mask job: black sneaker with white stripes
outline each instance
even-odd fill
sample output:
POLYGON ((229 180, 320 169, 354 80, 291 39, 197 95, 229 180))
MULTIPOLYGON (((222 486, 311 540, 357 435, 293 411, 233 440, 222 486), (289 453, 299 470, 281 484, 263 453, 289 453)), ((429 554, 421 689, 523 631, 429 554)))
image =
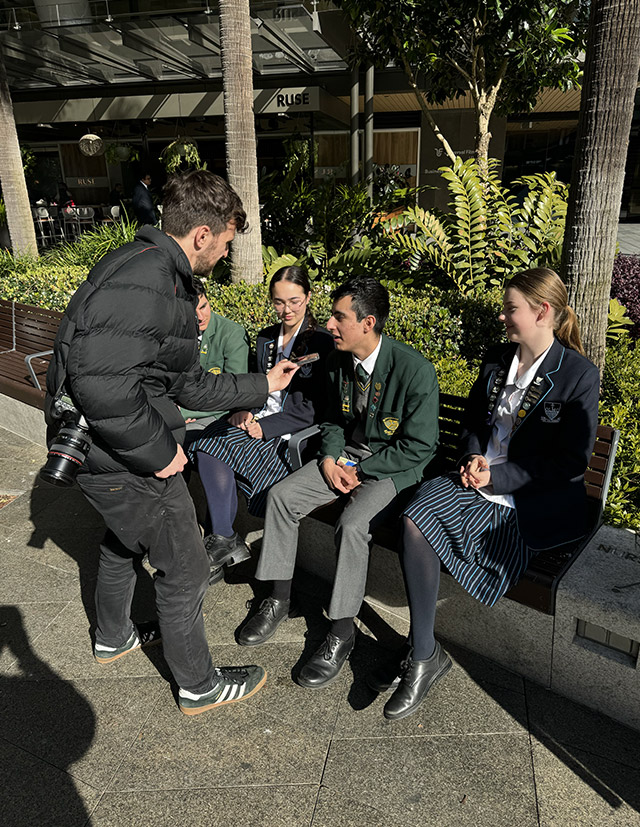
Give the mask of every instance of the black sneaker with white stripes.
POLYGON ((259 691, 266 682, 267 674, 262 667, 253 665, 237 667, 220 667, 215 670, 217 679, 216 685, 206 693, 198 695, 181 688, 179 690, 179 705, 182 712, 187 715, 194 715, 224 705, 247 699, 259 691))

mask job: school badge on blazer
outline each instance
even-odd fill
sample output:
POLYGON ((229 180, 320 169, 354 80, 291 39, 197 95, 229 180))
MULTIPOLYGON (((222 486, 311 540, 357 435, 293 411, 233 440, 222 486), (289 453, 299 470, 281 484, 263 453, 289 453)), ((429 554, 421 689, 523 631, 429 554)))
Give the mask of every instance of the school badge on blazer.
POLYGON ((561 402, 544 402, 544 409, 545 415, 541 417, 541 421, 550 423, 553 422, 560 422, 561 402))
POLYGON ((399 420, 395 418, 389 417, 385 417, 382 421, 385 428, 384 433, 389 436, 393 435, 399 426, 399 420))
POLYGON ((207 371, 215 375, 220 375, 221 373, 221 368, 216 366, 214 366, 207 371))

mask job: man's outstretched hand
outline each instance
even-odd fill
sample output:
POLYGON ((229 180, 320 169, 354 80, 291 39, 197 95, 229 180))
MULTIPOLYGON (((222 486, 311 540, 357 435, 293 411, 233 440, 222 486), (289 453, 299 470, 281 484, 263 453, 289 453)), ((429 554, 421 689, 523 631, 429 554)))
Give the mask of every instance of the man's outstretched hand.
POLYGON ((282 360, 275 365, 266 375, 269 383, 269 392, 279 391, 285 389, 289 384, 293 376, 299 367, 292 362, 287 360, 282 360))

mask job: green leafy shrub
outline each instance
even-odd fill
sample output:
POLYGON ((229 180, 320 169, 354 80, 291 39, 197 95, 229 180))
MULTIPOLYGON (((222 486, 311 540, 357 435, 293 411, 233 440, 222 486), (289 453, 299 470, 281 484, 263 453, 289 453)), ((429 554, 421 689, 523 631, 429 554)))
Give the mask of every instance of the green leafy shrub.
POLYGON ((640 341, 627 337, 623 337, 607 347, 606 362, 601 389, 600 410, 600 422, 621 430, 621 435, 605 515, 607 522, 616 525, 640 530, 640 341))
POLYGON ((65 309, 72 295, 86 277, 88 269, 78 266, 64 266, 52 264, 40 259, 35 260, 26 258, 16 260, 4 254, 0 259, 0 298, 61 311, 65 309), (11 261, 11 269, 7 264, 11 261))
POLYGON ((526 191, 521 203, 502 185, 497 173, 498 161, 490 159, 488 175, 483 175, 475 158, 463 161, 458 157, 453 166, 440 169, 451 195, 450 214, 413 206, 387 222, 394 244, 408 255, 412 268, 418 272, 426 263, 426 279, 434 272, 466 295, 484 288, 488 283, 501 285, 506 278, 520 270, 538 266, 556 266, 559 261, 566 217, 567 187, 556 179, 554 172, 523 177, 514 183, 523 187, 526 191))
POLYGON ((136 223, 126 220, 101 225, 94 229, 83 231, 75 241, 66 242, 44 254, 41 260, 56 266, 83 266, 88 271, 107 253, 133 240, 137 229, 136 223))

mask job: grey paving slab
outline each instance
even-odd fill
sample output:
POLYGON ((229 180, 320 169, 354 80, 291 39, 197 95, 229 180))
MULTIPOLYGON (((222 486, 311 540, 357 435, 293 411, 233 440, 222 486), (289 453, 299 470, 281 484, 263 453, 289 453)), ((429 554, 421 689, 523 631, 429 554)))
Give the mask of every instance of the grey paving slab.
POLYGON ((11 540, 9 536, 0 548, 0 569, 2 573, 0 580, 0 602, 9 604, 31 602, 47 602, 69 600, 78 594, 80 588, 77 575, 32 560, 25 556, 22 550, 14 550, 6 547, 11 540))
POLYGON ((366 687, 366 676, 378 659, 375 643, 361 637, 347 667, 351 673, 351 686, 341 701, 335 738, 394 737, 489 733, 519 733, 528 732, 525 699, 521 678, 494 665, 490 666, 481 658, 451 648, 451 654, 457 653, 452 669, 430 692, 428 697, 415 714, 399 721, 392 722, 383 718, 383 707, 391 692, 377 696, 366 687), (463 667, 470 661, 474 677, 463 667))
POLYGON ((535 740, 533 744, 533 756, 537 795, 541 827, 592 827, 633 827, 640 824, 640 771, 611 760, 576 749, 562 748, 559 744, 550 742, 545 743, 535 740))
MULTIPOLYGON (((49 669, 53 669, 59 677, 67 680, 86 679, 111 681, 124 678, 161 676, 168 680, 169 672, 163 657, 161 644, 137 650, 109 664, 98 664, 93 655, 91 628, 94 623, 93 616, 87 618, 87 608, 77 599, 66 604, 42 633, 31 644, 32 652, 36 659, 31 673, 35 677, 46 677, 49 669)), ((144 620, 133 612, 134 620, 144 620)))
POLYGON ((110 790, 166 789, 271 784, 319 784, 336 717, 340 687, 335 685, 321 693, 308 692, 291 681, 291 663, 296 661, 296 646, 262 646, 259 651, 247 651, 237 646, 213 648, 214 661, 220 665, 258 663, 268 669, 267 685, 253 698, 193 717, 184 716, 165 698, 160 699, 153 716, 145 724, 140 737, 126 757, 111 785, 110 790))
POLYGON ((82 827, 86 825, 89 814, 99 799, 100 791, 73 778, 66 772, 5 741, 0 739, 0 766, 2 770, 2 783, 0 787, 0 817, 4 827, 82 827))
POLYGON ((37 673, 38 659, 33 657, 32 649, 34 642, 46 629, 55 617, 68 605, 67 601, 50 603, 29 603, 22 605, 0 606, 0 675, 15 675, 27 677, 37 673))
POLYGON ((75 778, 99 790, 104 790, 150 714, 162 690, 171 696, 166 682, 160 679, 121 679, 117 681, 64 681, 53 678, 36 682, 7 678, 1 679, 0 714, 3 721, 3 735, 6 740, 55 767, 66 770, 75 778))
POLYGON ((515 735, 455 736, 419 738, 381 738, 353 741, 333 740, 329 755, 312 827, 340 827, 359 824, 374 825, 402 824, 408 827, 430 825, 463 827, 537 827, 538 823, 528 734, 515 735))
POLYGON ((144 813, 144 827, 197 827, 202 824, 208 827, 303 827, 310 825, 317 795, 317 787, 313 785, 297 785, 284 787, 252 787, 220 788, 184 791, 166 791, 114 793, 105 793, 91 817, 91 827, 121 827, 125 825, 142 823, 140 813, 144 813))
POLYGON ((637 732, 605 716, 533 684, 526 682, 526 691, 531 733, 536 737, 558 743, 566 747, 574 747, 640 770, 640 739, 637 732))

